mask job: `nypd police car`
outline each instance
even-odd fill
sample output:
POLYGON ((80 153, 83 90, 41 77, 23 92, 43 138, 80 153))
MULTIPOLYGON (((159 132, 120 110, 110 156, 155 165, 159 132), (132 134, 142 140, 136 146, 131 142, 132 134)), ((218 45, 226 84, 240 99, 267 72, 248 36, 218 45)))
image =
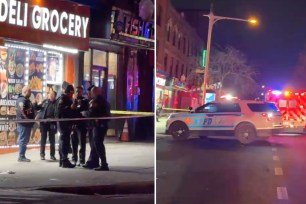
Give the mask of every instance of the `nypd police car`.
POLYGON ((221 136, 236 137, 242 144, 248 144, 259 138, 266 138, 276 133, 280 132, 283 127, 282 124, 282 114, 274 103, 257 101, 237 100, 232 101, 224 101, 208 103, 193 110, 189 113, 175 113, 170 115, 167 121, 166 130, 167 133, 172 135, 174 139, 179 140, 187 139, 190 135, 197 136, 209 136, 207 137, 216 136, 221 136))

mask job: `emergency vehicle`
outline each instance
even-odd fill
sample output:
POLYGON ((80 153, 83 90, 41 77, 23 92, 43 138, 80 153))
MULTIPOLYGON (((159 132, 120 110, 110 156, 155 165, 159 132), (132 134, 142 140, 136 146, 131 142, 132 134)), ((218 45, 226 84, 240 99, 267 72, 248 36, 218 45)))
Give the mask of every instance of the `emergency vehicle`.
POLYGON ((237 100, 223 100, 216 102, 211 102, 197 108, 189 113, 175 113, 170 115, 166 124, 166 133, 171 134, 175 140, 182 140, 187 139, 190 135, 203 137, 202 136, 212 137, 217 136, 236 137, 241 143, 246 144, 250 143, 260 138, 266 138, 280 132, 283 128, 282 123, 282 115, 277 107, 274 103, 259 101, 237 100))
POLYGON ((306 112, 306 92, 304 91, 288 91, 269 90, 265 97, 267 102, 274 102, 282 113, 283 121, 285 127, 296 128, 305 126, 306 112))

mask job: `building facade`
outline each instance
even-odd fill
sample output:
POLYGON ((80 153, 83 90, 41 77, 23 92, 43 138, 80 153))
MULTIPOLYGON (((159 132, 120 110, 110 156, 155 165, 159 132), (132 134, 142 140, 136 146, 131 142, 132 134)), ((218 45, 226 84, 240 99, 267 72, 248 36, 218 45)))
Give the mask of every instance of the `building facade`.
POLYGON ((170 0, 157 0, 156 29, 157 29, 156 50, 157 63, 156 61, 157 70, 156 83, 157 85, 155 93, 156 103, 159 103, 168 108, 186 108, 191 105, 191 100, 189 99, 184 100, 182 96, 187 94, 189 96, 189 91, 186 82, 186 78, 197 68, 202 67, 202 53, 205 48, 205 44, 196 31, 186 20, 183 13, 179 13, 172 5, 170 0))
MULTIPOLYGON (((154 63, 155 59, 154 52, 155 40, 154 5, 153 0, 108 0, 102 1, 96 0, 92 1, 80 0, 73 1, 90 6, 91 15, 90 28, 89 50, 79 55, 79 66, 77 83, 86 87, 92 84, 102 88, 104 95, 111 104, 112 110, 154 112, 154 87, 153 83, 154 75, 154 63)), ((129 127, 129 131, 133 139, 142 139, 145 137, 154 137, 154 119, 153 118, 145 118, 128 120, 129 127), (146 134, 137 135, 138 130, 136 128, 148 126, 153 128, 146 134), (144 122, 142 121, 147 121, 145 126, 137 124, 144 122)), ((111 121, 111 129, 122 129, 125 121, 118 121, 111 121)), ((113 132, 114 136, 119 134, 113 132)))

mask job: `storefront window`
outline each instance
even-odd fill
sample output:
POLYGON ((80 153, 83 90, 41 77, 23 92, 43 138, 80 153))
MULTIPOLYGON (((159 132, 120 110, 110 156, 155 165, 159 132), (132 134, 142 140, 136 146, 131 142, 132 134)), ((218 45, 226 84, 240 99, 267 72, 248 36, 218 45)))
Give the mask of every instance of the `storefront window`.
POLYGON ((127 89, 127 110, 137 111, 138 109, 138 94, 139 96, 138 89, 138 75, 137 56, 137 52, 136 50, 132 50, 130 54, 128 66, 128 70, 127 89))
POLYGON ((93 50, 93 65, 105 67, 107 67, 107 52, 98 50, 93 50))
POLYGON ((115 108, 114 106, 116 103, 116 87, 117 81, 118 63, 118 55, 117 53, 109 52, 108 55, 108 88, 107 93, 109 102, 114 105, 112 106, 115 108))
POLYGON ((90 66, 91 62, 90 64, 91 58, 91 51, 88 51, 84 53, 84 80, 89 81, 90 81, 90 70, 91 70, 90 66))

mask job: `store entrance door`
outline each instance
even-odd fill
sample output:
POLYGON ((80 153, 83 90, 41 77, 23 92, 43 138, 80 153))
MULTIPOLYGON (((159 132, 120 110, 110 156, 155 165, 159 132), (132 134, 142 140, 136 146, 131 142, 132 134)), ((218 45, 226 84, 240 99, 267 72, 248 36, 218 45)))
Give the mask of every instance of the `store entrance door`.
POLYGON ((93 66, 92 69, 92 81, 93 85, 102 89, 103 96, 107 99, 108 98, 107 93, 108 87, 108 69, 105 67, 97 66, 93 66))

